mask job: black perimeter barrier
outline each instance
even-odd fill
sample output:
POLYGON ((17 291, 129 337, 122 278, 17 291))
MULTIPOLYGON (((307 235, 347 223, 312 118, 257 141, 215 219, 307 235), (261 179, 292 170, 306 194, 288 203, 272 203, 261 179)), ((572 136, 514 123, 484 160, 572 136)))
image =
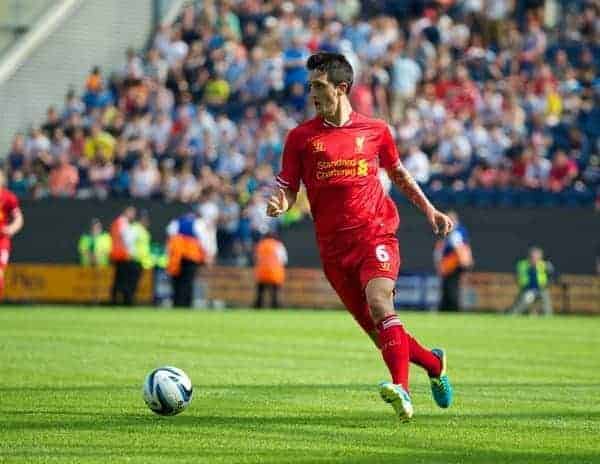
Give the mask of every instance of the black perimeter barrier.
MULTIPOLYGON (((486 208, 464 207, 457 210, 470 234, 477 271, 502 272, 513 272, 516 261, 526 255, 528 247, 537 245, 543 248, 548 259, 553 262, 559 273, 594 274, 596 258, 600 251, 600 214, 588 208, 486 208)), ((98 217, 108 229, 111 221, 129 204, 150 211, 152 239, 161 242, 165 237, 165 228, 169 220, 189 210, 189 205, 156 201, 43 199, 22 201, 26 227, 14 240, 12 261, 34 263, 74 263, 78 261, 77 242, 82 232, 88 229, 91 218, 98 217)), ((401 225, 399 233, 403 270, 414 272, 432 272, 432 252, 435 238, 423 215, 412 206, 400 204, 401 225)), ((320 267, 320 262, 316 246, 312 222, 307 219, 281 231, 282 238, 288 248, 290 265, 296 267, 320 267)))

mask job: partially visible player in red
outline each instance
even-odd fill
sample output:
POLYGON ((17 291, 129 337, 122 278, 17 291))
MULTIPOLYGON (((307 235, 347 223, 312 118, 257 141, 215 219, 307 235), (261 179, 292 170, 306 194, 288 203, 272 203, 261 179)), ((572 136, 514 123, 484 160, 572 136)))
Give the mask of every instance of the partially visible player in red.
POLYGON ((346 307, 379 348, 393 380, 379 384, 381 397, 392 406, 403 421, 413 416, 413 408, 409 393, 409 361, 419 365, 429 373, 434 400, 441 407, 449 407, 452 397, 452 389, 446 373, 446 358, 443 349, 425 349, 405 330, 394 309, 393 294, 400 265, 399 248, 396 233, 400 220, 395 204, 384 192, 378 176, 379 166, 385 168, 394 184, 425 214, 435 233, 445 236, 453 227, 452 220, 432 205, 402 164, 386 121, 369 118, 353 111, 348 97, 353 81, 353 69, 343 55, 321 52, 311 56, 308 61, 310 96, 318 116, 301 124, 289 132, 284 148, 281 171, 277 178, 278 187, 269 200, 267 214, 273 217, 279 216, 294 204, 301 180, 306 187, 316 231, 318 245, 325 274, 346 307))
POLYGON ((0 300, 4 296, 4 284, 5 274, 8 264, 12 246, 11 241, 12 237, 22 229, 24 222, 18 199, 14 194, 5 187, 6 180, 4 172, 0 170, 0 300))

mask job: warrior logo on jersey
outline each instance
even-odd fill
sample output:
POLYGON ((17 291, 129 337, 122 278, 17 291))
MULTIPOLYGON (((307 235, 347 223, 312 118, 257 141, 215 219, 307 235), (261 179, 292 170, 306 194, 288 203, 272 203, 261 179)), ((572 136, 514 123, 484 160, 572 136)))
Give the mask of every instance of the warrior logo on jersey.
POLYGON ((318 139, 312 141, 312 151, 315 152, 321 152, 325 151, 325 146, 324 142, 318 139))
POLYGON ((355 153, 363 153, 365 137, 364 136, 360 136, 355 138, 355 153))

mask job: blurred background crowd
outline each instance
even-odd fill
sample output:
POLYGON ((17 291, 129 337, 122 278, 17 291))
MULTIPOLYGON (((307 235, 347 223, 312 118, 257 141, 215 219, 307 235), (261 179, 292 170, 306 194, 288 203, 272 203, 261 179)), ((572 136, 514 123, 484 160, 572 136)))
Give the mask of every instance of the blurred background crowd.
MULTIPOLYGON (((192 2, 174 24, 160 26, 146 51, 128 50, 120 70, 92 69, 81 88, 66 89, 65 101, 48 108, 44 123, 16 136, 4 161, 10 189, 23 198, 70 197, 82 199, 116 197, 152 198, 189 203, 214 213, 220 236, 226 238, 229 248, 242 248, 277 225, 265 216, 265 193, 271 188, 287 131, 315 113, 307 97, 305 61, 312 52, 323 50, 345 53, 356 73, 351 98, 355 111, 388 120, 406 167, 434 200, 448 204, 503 205, 600 205, 600 82, 597 71, 600 60, 600 6, 594 1, 479 0, 424 2, 370 0, 224 1, 192 2)), ((282 219, 286 225, 308 213, 305 200, 282 219)))

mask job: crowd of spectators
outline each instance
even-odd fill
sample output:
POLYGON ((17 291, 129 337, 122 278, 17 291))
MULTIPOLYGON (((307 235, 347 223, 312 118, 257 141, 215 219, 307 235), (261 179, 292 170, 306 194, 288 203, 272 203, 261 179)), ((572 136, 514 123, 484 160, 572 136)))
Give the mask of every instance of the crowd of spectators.
POLYGON ((17 134, 5 159, 10 189, 20 196, 38 198, 49 196, 82 198, 130 197, 194 203, 212 198, 223 211, 218 227, 231 231, 247 228, 249 235, 263 233, 273 226, 263 213, 266 191, 272 184, 287 131, 315 113, 307 98, 305 59, 319 49, 344 53, 356 72, 350 99, 358 112, 388 120, 407 168, 430 194, 442 202, 500 203, 559 202, 586 204, 593 202, 600 182, 600 82, 597 71, 600 60, 600 9, 596 2, 483 0, 424 2, 370 0, 224 1, 206 0, 187 6, 176 23, 159 27, 148 51, 128 50, 122 67, 110 74, 98 68, 91 70, 82 91, 69 89, 63 104, 49 108, 44 123, 25 134, 17 134))

